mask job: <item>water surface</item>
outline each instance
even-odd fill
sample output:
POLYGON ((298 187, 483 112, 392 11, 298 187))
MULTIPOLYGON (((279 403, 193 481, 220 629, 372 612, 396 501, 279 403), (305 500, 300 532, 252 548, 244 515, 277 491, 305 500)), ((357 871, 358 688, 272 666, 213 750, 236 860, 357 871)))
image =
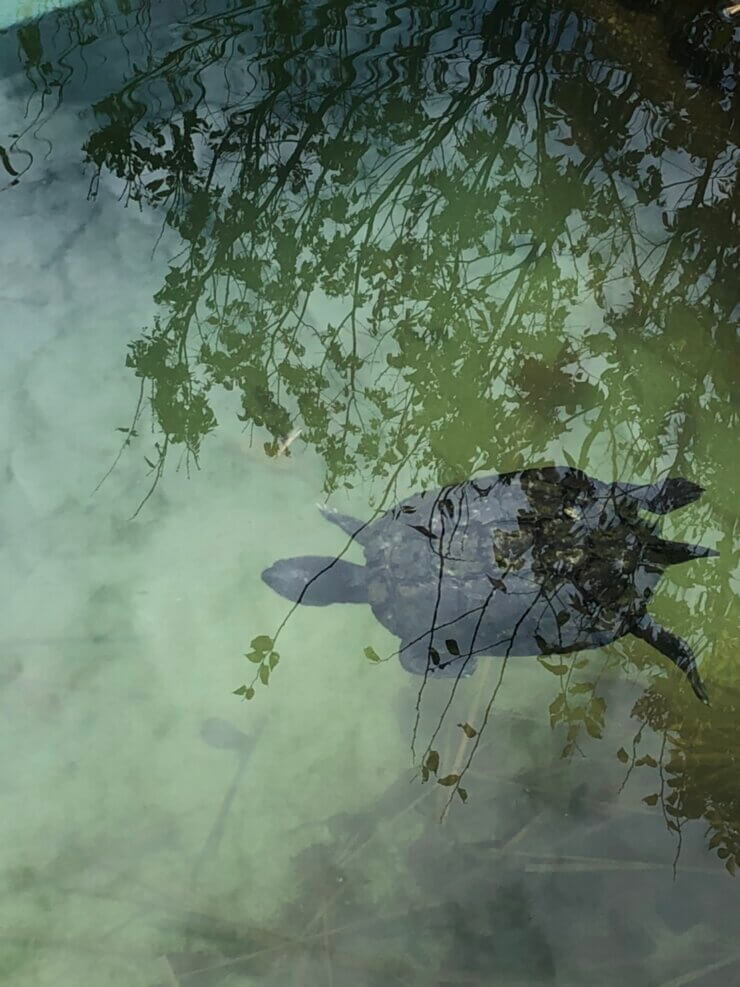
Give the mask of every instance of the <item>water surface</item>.
POLYGON ((260 4, 227 0, 94 0, 0 32, 2 277, 2 620, 2 974, 10 984, 355 985, 700 985, 730 982, 739 970, 736 868, 740 861, 737 588, 737 121, 732 38, 717 35, 713 60, 689 58, 678 27, 695 16, 688 3, 637 12, 609 3, 260 4), (552 462, 575 465, 602 479, 651 483, 678 474, 706 487, 702 500, 666 518, 665 535, 714 547, 720 557, 670 569, 650 611, 693 646, 713 705, 705 710, 675 668, 636 638, 561 659, 489 659, 451 695, 449 679, 422 685, 387 657, 398 645, 364 607, 291 608, 258 578, 281 556, 337 553, 361 563, 361 551, 319 517, 317 500, 364 520, 417 489, 552 462), (436 780, 465 771, 464 799, 436 780), (433 748, 440 765, 424 784, 417 769, 433 748))

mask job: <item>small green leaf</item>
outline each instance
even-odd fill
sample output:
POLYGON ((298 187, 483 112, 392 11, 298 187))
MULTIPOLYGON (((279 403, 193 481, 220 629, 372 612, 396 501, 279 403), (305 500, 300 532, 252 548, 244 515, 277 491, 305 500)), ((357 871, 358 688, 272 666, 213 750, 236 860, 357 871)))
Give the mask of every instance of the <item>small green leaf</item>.
POLYGON ((569 690, 570 692, 575 694, 592 692, 595 687, 595 683, 589 682, 577 682, 570 685, 569 690))
POLYGON ((435 750, 431 750, 427 756, 424 766, 427 770, 436 773, 439 766, 439 753, 435 750))
POLYGON ((620 748, 617 752, 617 756, 621 763, 627 763, 629 759, 629 755, 624 748, 620 748))
POLYGON ((243 685, 235 690, 233 694, 243 696, 247 700, 252 698, 254 694, 254 688, 243 685))
POLYGON ((594 737, 596 739, 600 739, 602 736, 602 724, 590 717, 586 717, 585 722, 586 729, 590 736, 594 737))
POLYGON ((457 792, 463 802, 467 802, 468 795, 467 790, 461 787, 457 787, 457 792))
POLYGON ((439 666, 441 660, 438 651, 434 648, 430 646, 429 649, 429 656, 431 660, 433 665, 439 666))
POLYGON ((251 651, 253 652, 246 653, 245 656, 250 662, 258 664, 262 663, 262 655, 255 651, 251 651))
POLYGON ((458 782, 459 778, 459 774, 449 774, 442 778, 438 779, 438 784, 446 787, 450 787, 454 785, 458 782))
POLYGON ((270 670, 267 664, 261 664, 259 671, 259 677, 263 685, 267 686, 269 681, 270 674, 270 670))
POLYGON ((555 715, 561 711, 565 704, 565 700, 563 694, 558 694, 548 708, 551 714, 551 715, 555 715))
POLYGON ((262 653, 268 652, 272 649, 273 643, 271 638, 266 635, 260 635, 251 640, 251 647, 256 651, 262 653))
POLYGON ((642 801, 646 804, 650 806, 656 805, 658 800, 659 796, 658 794, 653 794, 643 798, 642 801))
POLYGON ((653 757, 647 754, 640 758, 635 761, 635 766, 641 766, 646 765, 652 767, 657 767, 658 765, 657 761, 653 757))
POLYGON ((377 663, 381 661, 380 657, 372 647, 368 646, 364 648, 364 654, 367 659, 372 662, 377 663))
POLYGON ((454 656, 459 656, 460 654, 459 648, 457 642, 453 639, 447 639, 445 642, 448 652, 454 656))
POLYGON ((471 725, 466 722, 464 723, 458 723, 457 725, 463 730, 465 734, 468 738, 472 738, 476 736, 477 732, 471 725))
POLYGON ((274 669, 279 662, 280 658, 279 653, 272 651, 269 656, 269 666, 271 670, 274 669))
POLYGON ((540 657, 536 658, 540 664, 553 674, 560 676, 566 674, 569 670, 567 665, 563 663, 556 664, 550 663, 540 657))

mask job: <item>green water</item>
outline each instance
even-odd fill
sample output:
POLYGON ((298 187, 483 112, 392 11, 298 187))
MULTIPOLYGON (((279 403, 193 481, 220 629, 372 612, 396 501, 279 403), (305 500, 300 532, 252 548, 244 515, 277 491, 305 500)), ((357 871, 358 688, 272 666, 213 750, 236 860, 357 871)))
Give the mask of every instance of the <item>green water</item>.
POLYGON ((729 72, 709 76, 679 60, 670 41, 682 3, 640 15, 614 4, 256 4, 234 0, 93 0, 0 33, 1 382, 2 662, 0 669, 3 817, 0 857, 0 982, 17 985, 354 985, 703 985, 732 982, 740 969, 736 867, 740 862, 737 579, 737 112, 729 72), (292 608, 260 581, 260 571, 282 556, 341 553, 348 538, 320 518, 317 501, 364 520, 413 491, 498 471, 570 462, 602 479, 650 482, 678 474, 706 487, 700 501, 666 517, 666 536, 714 547, 720 557, 672 568, 662 579, 649 611, 693 647, 712 703, 703 708, 674 666, 636 637, 561 659, 484 659, 471 679, 420 682, 387 657, 399 646, 366 607, 292 608), (269 636, 280 661, 247 661, 256 637, 269 636), (425 785, 415 770, 432 747, 441 761, 425 785), (463 772, 465 797, 435 780, 463 772))

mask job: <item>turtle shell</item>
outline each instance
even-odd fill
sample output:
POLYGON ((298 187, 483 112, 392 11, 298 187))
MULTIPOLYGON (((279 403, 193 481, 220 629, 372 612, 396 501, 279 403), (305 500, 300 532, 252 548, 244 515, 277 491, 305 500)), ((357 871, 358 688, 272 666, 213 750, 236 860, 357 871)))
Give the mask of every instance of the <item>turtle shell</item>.
POLYGON ((640 518, 638 501, 615 485, 605 484, 575 469, 545 468, 481 478, 407 498, 368 527, 362 539, 366 557, 368 600, 378 620, 418 655, 427 655, 419 643, 427 644, 434 664, 443 667, 459 656, 555 653, 602 645, 626 633, 645 612, 649 598, 665 566, 655 561, 649 550, 658 525, 640 518))

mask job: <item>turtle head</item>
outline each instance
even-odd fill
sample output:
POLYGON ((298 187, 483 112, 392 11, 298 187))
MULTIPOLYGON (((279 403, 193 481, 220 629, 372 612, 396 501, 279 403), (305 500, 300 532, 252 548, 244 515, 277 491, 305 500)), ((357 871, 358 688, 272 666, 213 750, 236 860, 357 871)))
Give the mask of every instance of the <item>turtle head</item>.
POLYGON ((261 577, 264 582, 280 595, 294 602, 314 606, 324 606, 334 603, 367 603, 365 568, 333 557, 317 556, 303 556, 279 560, 262 572, 261 577))

